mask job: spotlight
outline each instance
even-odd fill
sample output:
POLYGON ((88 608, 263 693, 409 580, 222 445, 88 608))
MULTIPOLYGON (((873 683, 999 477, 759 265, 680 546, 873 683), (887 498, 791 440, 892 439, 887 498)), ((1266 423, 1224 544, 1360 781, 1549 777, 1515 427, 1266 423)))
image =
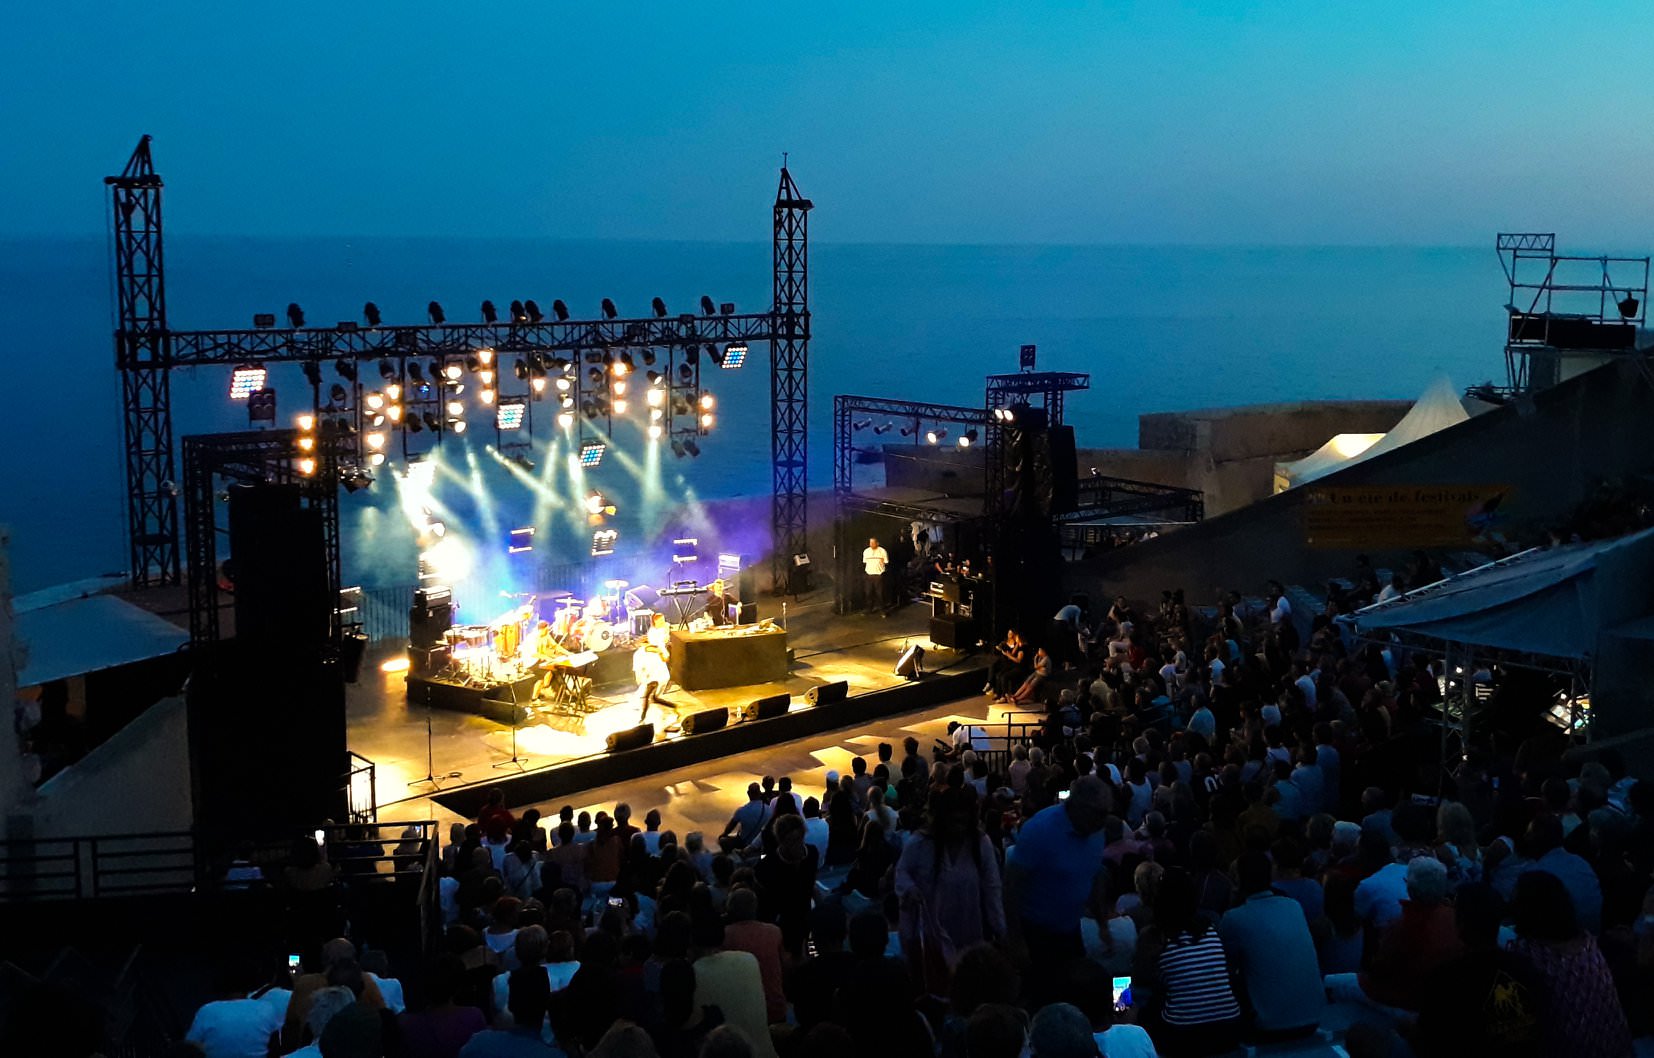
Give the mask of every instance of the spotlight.
POLYGON ((252 391, 247 397, 249 423, 263 422, 274 423, 276 419, 276 394, 273 388, 260 388, 252 391))
POLYGON ((402 420, 403 412, 403 407, 399 404, 390 404, 386 410, 386 414, 393 423, 398 423, 402 420))
POLYGON ((667 315, 667 308, 663 300, 659 296, 652 298, 651 306, 654 313, 657 318, 665 318, 667 315))
POLYGON ((1623 319, 1633 319, 1637 316, 1639 307, 1639 299, 1628 292, 1624 298, 1617 303, 1617 307, 1623 319))
POLYGON ((585 497, 584 504, 587 513, 594 516, 607 515, 614 515, 617 509, 599 492, 594 490, 585 497))
POLYGON ((523 427, 526 415, 527 407, 526 402, 514 401, 502 401, 496 408, 496 425, 499 430, 517 430, 523 427))
POLYGON ((978 431, 973 428, 968 430, 958 438, 957 442, 959 447, 964 448, 970 447, 978 438, 978 431))
POLYGON ((894 424, 887 422, 874 428, 875 435, 882 435, 894 428, 894 424))
POLYGON ((348 406, 349 398, 348 393, 342 385, 336 383, 331 386, 330 393, 330 405, 341 408, 348 406))
POLYGON ((618 536, 618 531, 611 529, 605 529, 594 532, 591 547, 591 556, 598 557, 613 554, 618 536))
POLYGON ((871 424, 871 420, 867 419, 853 421, 853 429, 856 431, 860 431, 868 428, 871 424))
POLYGON ((488 387, 483 387, 479 392, 479 399, 482 404, 486 405, 490 405, 494 403, 496 396, 496 391, 488 387))
POLYGON ((410 380, 417 384, 423 384, 425 381, 424 371, 418 361, 410 361, 407 366, 407 373, 410 380))
POLYGON ((702 393, 699 399, 699 406, 704 411, 711 411, 715 405, 715 401, 714 396, 710 393, 702 393))
POLYGON ((708 412, 701 415, 699 421, 700 428, 704 431, 712 428, 715 422, 715 418, 712 413, 708 412))
POLYGON ((686 450, 682 441, 675 439, 670 442, 671 449, 675 457, 682 458, 686 455, 686 450))
POLYGON ((432 325, 441 325, 445 324, 445 314, 442 307, 439 302, 434 300, 428 303, 427 310, 429 320, 432 325))
POLYGON ((321 369, 320 364, 315 360, 305 361, 302 365, 302 370, 306 378, 314 388, 321 386, 321 369))
POLYGON ((651 423, 647 429, 647 436, 650 441, 659 440, 663 435, 663 428, 657 423, 651 423))
POLYGON ((512 300, 509 306, 510 318, 511 323, 518 324, 525 322, 527 318, 525 309, 523 303, 519 300, 512 300))
POLYGON ((594 420, 599 416, 599 411, 596 404, 592 400, 587 400, 582 403, 581 408, 582 411, 588 419, 594 420))
POLYGON ((933 445, 937 444, 948 436, 946 428, 938 428, 926 432, 925 437, 926 442, 933 445))
POLYGON ((303 413, 296 417, 296 426, 302 432, 309 432, 314 430, 316 423, 315 415, 311 413, 303 413))
POLYGON ((627 388, 627 383, 622 378, 617 378, 610 385, 611 392, 616 396, 624 396, 627 388))
POLYGON ((451 382, 459 380, 462 376, 465 366, 458 362, 451 362, 444 365, 442 369, 442 374, 447 380, 451 382))
POLYGON ((305 318, 302 309, 297 303, 290 303, 287 307, 286 314, 291 328, 297 329, 305 327, 305 318))
POLYGON ((314 451, 316 442, 314 436, 306 434, 300 436, 297 440, 297 446, 301 452, 309 453, 314 451))
POLYGON ((366 325, 371 328, 376 328, 380 326, 382 317, 379 309, 374 302, 368 301, 363 308, 363 315, 366 325))
POLYGON ((712 316, 716 314, 716 306, 709 296, 703 295, 700 299, 700 304, 703 316, 712 316))
POLYGON ((256 313, 253 318, 253 327, 256 329, 269 329, 275 326, 276 318, 274 314, 270 313, 256 313))
POLYGON ((382 432, 376 431, 368 433, 364 437, 364 441, 367 447, 371 451, 382 451, 386 442, 386 435, 382 432))
POLYGON ((618 357, 619 363, 623 365, 625 370, 616 372, 620 374, 624 374, 632 371, 635 367, 635 362, 632 354, 628 351, 622 351, 618 357))
POLYGON ((398 372, 395 364, 389 357, 382 357, 379 362, 379 372, 382 379, 388 382, 394 380, 397 376, 398 372))
POLYGON ((664 406, 666 395, 664 388, 656 386, 651 386, 646 393, 646 402, 649 407, 653 409, 658 409, 664 406))
POLYGON ((380 392, 369 392, 364 398, 363 403, 366 409, 372 412, 380 412, 385 405, 385 398, 380 392))
POLYGON ((697 458, 700 454, 700 450, 697 442, 692 438, 685 438, 682 443, 685 450, 689 453, 692 458, 697 458))
POLYGON ((480 309, 483 323, 488 324, 493 324, 497 323, 498 315, 496 307, 491 300, 485 299, 481 304, 480 309))
POLYGON ((464 406, 462 402, 457 400, 450 400, 446 406, 446 411, 448 415, 457 417, 463 414, 464 410, 464 406))
POLYGON ((456 419, 449 422, 448 426, 455 434, 463 434, 467 428, 467 422, 463 419, 456 419))
POLYGON ((899 434, 904 437, 915 436, 918 434, 919 430, 918 426, 916 425, 912 427, 902 427, 899 434))
POLYGON ((699 357, 699 345, 691 344, 684 349, 684 359, 687 364, 692 365, 698 365, 699 357))
POLYGON ((229 395, 231 400, 246 400, 252 392, 264 388, 267 375, 266 368, 256 365, 242 365, 233 369, 229 395))
POLYGON ((316 468, 316 459, 309 457, 299 459, 297 464, 300 474, 308 477, 314 475, 316 468))
POLYGON ((495 378, 495 372, 490 369, 482 369, 478 374, 480 383, 484 386, 493 386, 495 378))
POLYGON ((568 320, 569 316, 569 311, 564 301, 560 299, 554 299, 552 306, 553 313, 557 321, 562 322, 568 320))
POLYGON ((604 319, 614 320, 618 314, 615 304, 611 299, 604 297, 601 302, 601 311, 604 319))
POLYGON ((423 417, 426 426, 433 432, 441 432, 443 425, 443 420, 433 412, 426 412, 423 417))
POLYGON ((680 379, 685 383, 691 382, 694 378, 695 373, 692 367, 687 363, 679 364, 678 372, 680 379))
POLYGON ((594 366, 588 369, 587 374, 588 380, 594 384, 601 384, 604 379, 604 373, 602 369, 594 366))
POLYGON ((652 366, 656 364, 657 360, 657 355, 653 348, 645 348, 642 353, 642 357, 643 363, 647 366, 652 366))
POLYGON ((739 369, 743 364, 748 352, 748 345, 744 342, 738 342, 725 345, 721 366, 725 369, 739 369))
POLYGON ((622 416, 628 413, 628 403, 623 399, 617 399, 612 402, 613 414, 622 416))
MULTIPOLYGON (((566 376, 560 376, 554 381, 559 392, 566 393, 572 388, 572 381, 566 376)), ((542 383, 544 379, 536 379, 536 383, 542 383)))
POLYGON ((410 414, 407 418, 406 425, 409 431, 415 434, 422 432, 424 427, 421 417, 416 414, 410 414))
MULTIPOLYGON (((380 452, 372 452, 369 457, 369 464, 374 467, 382 466, 386 460, 386 456, 380 452)), ((367 483, 371 484, 371 477, 367 483)))
POLYGON ((537 304, 533 299, 526 299, 523 304, 525 314, 528 321, 532 323, 539 323, 543 318, 543 314, 537 304))
POLYGON ((336 371, 343 378, 349 381, 355 382, 358 378, 359 372, 356 364, 352 360, 344 359, 336 361, 336 371))
POLYGON ((600 441, 587 441, 581 444, 579 455, 580 466, 584 468, 594 468, 600 465, 606 451, 606 444, 600 441))

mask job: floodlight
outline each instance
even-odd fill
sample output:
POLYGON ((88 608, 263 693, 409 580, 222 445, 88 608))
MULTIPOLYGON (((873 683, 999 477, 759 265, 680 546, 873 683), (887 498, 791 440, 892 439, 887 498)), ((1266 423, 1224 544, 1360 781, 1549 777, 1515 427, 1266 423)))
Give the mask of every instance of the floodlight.
POLYGON ((380 326, 382 317, 379 309, 375 303, 368 301, 363 308, 363 317, 368 327, 372 328, 376 328, 380 326))
POLYGON ((481 304, 480 312, 481 310, 482 321, 486 324, 495 324, 498 319, 497 308, 491 300, 485 299, 481 304))
POLYGON ((371 451, 378 451, 384 448, 386 441, 386 436, 383 432, 375 431, 364 435, 364 441, 367 448, 371 451))
POLYGON ((964 448, 970 447, 978 438, 978 431, 973 428, 966 431, 958 437, 957 442, 959 447, 964 448))
POLYGON ((704 411, 708 411, 712 410, 715 404, 715 398, 710 392, 704 392, 700 395, 699 402, 699 406, 704 411))
POLYGON ((539 323, 543 318, 543 314, 537 304, 533 299, 526 299, 523 304, 525 314, 528 321, 532 323, 539 323))
POLYGON ((566 411, 558 413, 557 422, 560 428, 567 430, 571 429, 575 422, 575 414, 566 411))
POLYGON ((728 343, 724 349, 721 367, 725 369, 739 369, 743 364, 748 352, 748 345, 744 342, 728 343))
POLYGON ((264 388, 268 371, 262 366, 249 364, 238 366, 233 369, 229 395, 231 400, 246 400, 252 392, 264 388))
POLYGON ((443 325, 445 322, 445 314, 442 307, 439 302, 434 300, 428 303, 427 310, 430 323, 434 325, 443 325))
POLYGON ((305 318, 301 307, 296 303, 290 303, 287 307, 286 313, 290 327, 296 329, 305 327, 305 318))
POLYGON ((363 402, 366 409, 372 412, 378 412, 382 410, 386 402, 384 396, 378 392, 370 392, 364 396, 363 402))
POLYGON ((496 427, 501 430, 520 430, 524 424, 527 408, 526 403, 518 401, 503 401, 496 408, 496 427))
POLYGON ((509 306, 510 319, 513 324, 518 324, 526 321, 527 317, 524 305, 521 300, 512 300, 509 306))
POLYGON ((925 437, 926 442, 933 445, 937 444, 942 440, 946 438, 948 431, 944 428, 938 428, 927 431, 925 437))
POLYGON ((459 416, 463 414, 464 410, 464 406, 462 402, 457 400, 452 400, 447 403, 446 408, 447 414, 451 416, 459 416))
POLYGON ((604 297, 601 302, 601 311, 604 318, 611 320, 617 318, 618 313, 614 302, 611 299, 604 297))
POLYGON ((692 438, 685 438, 682 443, 685 450, 689 453, 692 458, 700 456, 700 450, 697 442, 692 438))
POLYGON ((657 318, 665 318, 667 315, 667 308, 663 300, 659 296, 652 298, 651 306, 654 313, 657 318))
POLYGON ((554 299, 552 306, 553 314, 558 322, 562 322, 568 320, 569 316, 569 312, 565 302, 561 299, 554 299))
POLYGON ((708 430, 713 427, 715 420, 714 415, 710 412, 701 414, 699 421, 701 430, 708 430))
POLYGON ((600 465, 606 451, 606 445, 603 441, 585 441, 581 446, 579 456, 580 465, 584 468, 594 468, 600 465))
POLYGON ((715 304, 709 296, 703 295, 700 299, 700 304, 703 316, 712 316, 716 314, 716 308, 715 304))

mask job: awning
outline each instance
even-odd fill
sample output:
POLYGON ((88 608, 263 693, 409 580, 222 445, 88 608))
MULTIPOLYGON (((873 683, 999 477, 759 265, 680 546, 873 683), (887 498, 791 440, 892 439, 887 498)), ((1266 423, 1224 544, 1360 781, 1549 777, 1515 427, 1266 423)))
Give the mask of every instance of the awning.
POLYGON ((116 596, 104 594, 82 597, 21 610, 16 615, 21 665, 18 674, 18 687, 28 687, 74 676, 83 675, 174 653, 188 640, 188 631, 116 596))
POLYGON ((1334 472, 1367 460, 1464 421, 1470 417, 1451 381, 1444 376, 1437 379, 1419 398, 1400 421, 1386 434, 1338 434, 1314 453, 1299 460, 1276 464, 1274 492, 1279 492, 1311 482, 1334 472))
POLYGON ((1390 601, 1367 607, 1339 620, 1354 624, 1360 632, 1403 631, 1444 641, 1561 658, 1585 658, 1594 653, 1601 628, 1627 620, 1626 609, 1645 610, 1648 605, 1634 600, 1647 589, 1650 569, 1654 567, 1654 529, 1615 539, 1536 550, 1429 585, 1390 601))

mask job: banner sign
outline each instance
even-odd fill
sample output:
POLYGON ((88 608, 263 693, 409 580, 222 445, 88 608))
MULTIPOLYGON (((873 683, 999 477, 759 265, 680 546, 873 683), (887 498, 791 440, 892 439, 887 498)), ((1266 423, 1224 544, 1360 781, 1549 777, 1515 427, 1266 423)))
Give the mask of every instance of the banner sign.
POLYGON ((1463 546, 1472 544, 1492 530, 1499 517, 1500 508, 1511 492, 1509 485, 1392 485, 1388 486, 1308 487, 1302 513, 1306 544, 1315 548, 1361 550, 1463 546))

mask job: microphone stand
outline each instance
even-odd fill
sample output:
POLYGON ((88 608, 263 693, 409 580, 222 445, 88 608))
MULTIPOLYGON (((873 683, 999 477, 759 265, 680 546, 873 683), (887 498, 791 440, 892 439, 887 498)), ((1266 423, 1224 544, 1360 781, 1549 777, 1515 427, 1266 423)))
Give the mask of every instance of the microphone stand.
POLYGON ((508 680, 504 683, 510 693, 511 721, 511 735, 512 755, 508 760, 495 763, 491 767, 496 770, 509 767, 515 767, 520 771, 524 770, 524 758, 519 758, 517 737, 519 717, 519 711, 514 684, 508 680))

